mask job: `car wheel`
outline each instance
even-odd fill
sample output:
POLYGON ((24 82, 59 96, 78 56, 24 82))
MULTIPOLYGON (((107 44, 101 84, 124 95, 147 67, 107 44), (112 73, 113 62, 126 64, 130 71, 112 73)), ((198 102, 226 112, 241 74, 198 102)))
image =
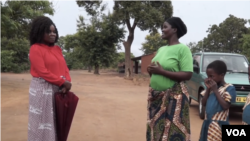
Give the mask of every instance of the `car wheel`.
POLYGON ((201 119, 204 119, 205 117, 205 108, 202 104, 202 100, 203 96, 201 94, 199 97, 199 115, 201 119))

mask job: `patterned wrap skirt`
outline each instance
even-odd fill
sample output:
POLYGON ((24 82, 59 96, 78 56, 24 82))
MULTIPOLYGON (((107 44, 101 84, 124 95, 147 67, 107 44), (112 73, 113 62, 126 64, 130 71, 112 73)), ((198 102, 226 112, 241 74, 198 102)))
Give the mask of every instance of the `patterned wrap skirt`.
POLYGON ((56 130, 55 108, 55 100, 54 96, 55 92, 59 91, 59 87, 48 82, 41 78, 37 78, 33 77, 30 85, 29 92, 29 108, 28 129, 28 141, 57 141, 56 130))
POLYGON ((200 138, 199 141, 222 141, 222 125, 229 125, 229 121, 221 121, 208 119, 204 119, 204 122, 203 122, 200 134, 200 138))
POLYGON ((181 83, 176 83, 173 87, 165 91, 159 91, 153 90, 150 86, 149 90, 148 101, 148 105, 147 112, 148 110, 147 123, 147 132, 146 137, 147 141, 190 141, 190 128, 189 105, 189 95, 187 89, 187 88, 184 82, 179 82, 181 83))
POLYGON ((243 125, 250 125, 250 92, 247 97, 247 99, 243 108, 242 118, 243 122, 242 120, 243 125))

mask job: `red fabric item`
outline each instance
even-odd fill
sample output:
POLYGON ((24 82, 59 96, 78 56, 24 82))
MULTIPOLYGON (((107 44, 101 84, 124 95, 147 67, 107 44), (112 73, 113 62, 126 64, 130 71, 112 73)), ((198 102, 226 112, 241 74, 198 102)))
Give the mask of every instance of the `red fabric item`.
POLYGON ((65 76, 67 80, 71 82, 71 78, 69 74, 69 70, 67 66, 66 62, 63 56, 61 48, 58 46, 54 46, 50 47, 44 44, 35 44, 31 46, 29 53, 29 57, 31 65, 30 70, 31 75, 34 77, 40 77, 53 84, 60 86, 65 82, 65 79, 61 78, 61 76, 65 76))
POLYGON ((68 92, 64 97, 61 93, 57 92, 55 95, 56 121, 57 133, 58 141, 67 141, 67 139, 71 125, 73 118, 77 105, 79 98, 72 92, 68 92))

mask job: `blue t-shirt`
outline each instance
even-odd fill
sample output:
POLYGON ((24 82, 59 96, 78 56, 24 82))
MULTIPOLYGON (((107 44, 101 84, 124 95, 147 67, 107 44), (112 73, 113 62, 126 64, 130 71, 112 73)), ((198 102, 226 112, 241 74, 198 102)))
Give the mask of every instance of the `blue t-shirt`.
MULTIPOLYGON (((225 111, 220 104, 217 99, 215 93, 212 92, 209 96, 207 100, 206 107, 206 113, 207 119, 211 119, 215 116, 214 115, 225 111)), ((234 103, 236 100, 236 91, 234 86, 230 84, 226 84, 223 86, 219 87, 219 91, 223 91, 221 93, 222 98, 226 101, 230 103, 234 103)), ((228 116, 227 119, 228 121, 228 116)), ((228 108, 227 110, 229 110, 228 108)))

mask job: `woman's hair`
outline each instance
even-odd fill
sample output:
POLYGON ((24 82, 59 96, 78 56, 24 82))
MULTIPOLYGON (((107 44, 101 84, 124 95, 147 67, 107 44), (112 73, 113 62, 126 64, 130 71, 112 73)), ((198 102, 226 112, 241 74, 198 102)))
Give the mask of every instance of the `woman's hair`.
POLYGON ((212 69, 218 74, 226 74, 227 70, 227 66, 226 66, 225 62, 224 62, 220 60, 216 60, 212 62, 207 66, 207 69, 212 69))
POLYGON ((166 23, 167 21, 172 27, 173 28, 177 28, 177 35, 178 39, 185 35, 187 32, 187 28, 183 21, 182 22, 181 18, 177 17, 172 17, 168 19, 166 19, 166 23))
POLYGON ((56 35, 55 44, 58 40, 58 32, 56 27, 52 20, 49 18, 44 16, 40 16, 36 18, 32 21, 31 26, 31 28, 29 37, 30 41, 30 45, 32 45, 36 43, 40 43, 42 42, 44 37, 44 33, 48 33, 50 31, 50 27, 52 24, 55 28, 56 35))

